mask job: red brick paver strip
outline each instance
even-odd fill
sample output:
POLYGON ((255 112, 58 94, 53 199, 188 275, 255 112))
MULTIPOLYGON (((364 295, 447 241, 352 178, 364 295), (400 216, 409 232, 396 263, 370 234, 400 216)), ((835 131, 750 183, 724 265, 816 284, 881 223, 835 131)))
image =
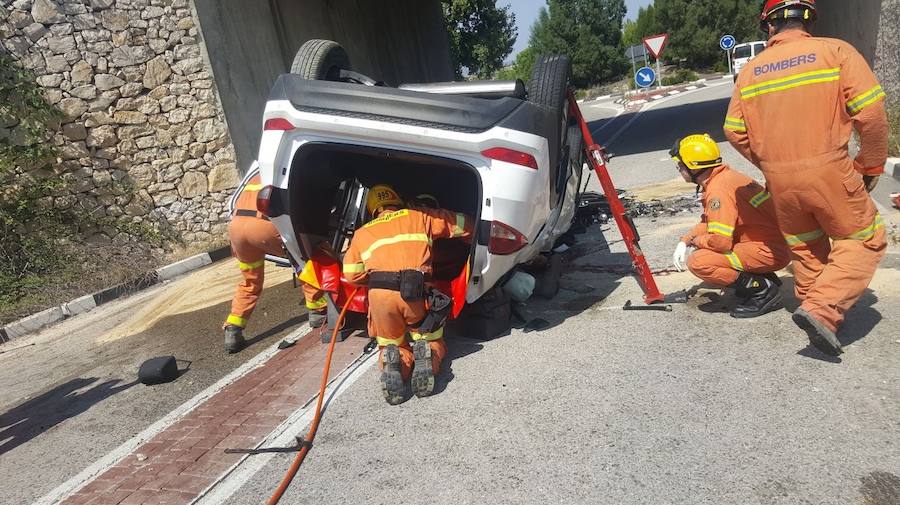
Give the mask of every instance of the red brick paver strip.
MULTIPOLYGON (((257 446, 278 426, 317 395, 328 346, 320 343, 320 330, 314 330, 301 338, 294 346, 280 352, 263 364, 224 388, 111 467, 98 475, 61 503, 67 505, 90 504, 189 504, 233 467, 244 456, 224 453, 225 448, 252 448, 257 446)), ((365 340, 357 337, 336 344, 331 369, 330 380, 337 376, 361 355, 365 340)))

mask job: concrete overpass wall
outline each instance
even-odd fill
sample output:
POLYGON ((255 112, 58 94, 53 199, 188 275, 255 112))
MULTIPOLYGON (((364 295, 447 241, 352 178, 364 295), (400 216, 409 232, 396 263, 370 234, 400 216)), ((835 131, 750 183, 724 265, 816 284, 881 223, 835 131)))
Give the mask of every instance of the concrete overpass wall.
POLYGON ((385 1, 357 0, 195 0, 195 5, 210 63, 240 165, 243 170, 257 154, 264 103, 275 78, 288 70, 296 50, 308 39, 322 38, 334 40, 345 47, 356 70, 393 85, 403 82, 432 82, 452 79, 448 40, 443 25, 439 0, 395 0, 385 1))
POLYGON ((888 103, 896 108, 900 106, 900 0, 883 0, 878 40, 874 61, 874 67, 888 96, 888 103))
POLYGON ((819 0, 817 4, 819 11, 819 18, 814 27, 815 34, 821 36, 839 38, 852 44, 871 62, 873 61, 878 41, 878 32, 881 9, 881 0, 856 0, 849 2, 845 0, 819 0))
POLYGON ((814 30, 817 35, 843 39, 851 43, 863 54, 873 67, 888 95, 889 101, 896 106, 900 103, 900 0, 855 0, 849 2, 845 0, 818 0, 820 14, 814 30))

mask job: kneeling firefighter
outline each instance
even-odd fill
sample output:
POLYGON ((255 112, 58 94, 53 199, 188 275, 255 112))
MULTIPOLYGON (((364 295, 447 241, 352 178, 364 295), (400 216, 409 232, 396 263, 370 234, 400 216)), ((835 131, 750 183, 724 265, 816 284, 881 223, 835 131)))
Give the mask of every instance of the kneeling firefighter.
POLYGON ((700 279, 720 287, 733 287, 741 301, 729 314, 736 318, 750 318, 759 316, 778 308, 782 299, 779 289, 781 282, 775 273, 790 263, 790 252, 776 223, 774 206, 767 191, 752 179, 723 163, 717 144, 708 134, 689 135, 676 142, 670 153, 685 181, 695 183, 703 192, 704 215, 690 233, 682 237, 673 256, 673 262, 678 270, 683 270, 689 247, 698 249, 686 259, 687 268, 700 279))
POLYGON ((397 405, 407 398, 407 382, 411 382, 413 393, 420 398, 433 393, 435 376, 447 351, 443 336, 443 326, 451 309, 452 302, 450 298, 432 287, 432 244, 435 239, 452 238, 470 240, 475 225, 471 217, 444 209, 404 208, 404 202, 393 188, 386 185, 376 185, 369 190, 366 204, 368 212, 375 218, 356 231, 344 258, 343 272, 348 283, 368 286, 368 334, 376 338, 380 350, 381 388, 388 403, 397 405), (407 334, 412 338, 412 346, 407 339, 407 334))
MULTIPOLYGON (((264 285, 265 261, 265 254, 284 257, 286 255, 281 237, 275 227, 266 216, 257 211, 256 203, 257 195, 262 188, 258 174, 250 179, 236 199, 235 208, 228 230, 233 254, 237 260, 243 278, 237 289, 232 301, 231 311, 223 325, 225 334, 224 345, 227 353, 237 353, 245 347, 243 331, 256 306, 264 285)), ((309 282, 308 277, 300 277, 301 282, 306 306, 309 311, 309 323, 313 328, 318 327, 325 323, 326 303, 325 294, 316 283, 309 282)), ((322 245, 334 256, 333 252, 327 244, 322 245)))

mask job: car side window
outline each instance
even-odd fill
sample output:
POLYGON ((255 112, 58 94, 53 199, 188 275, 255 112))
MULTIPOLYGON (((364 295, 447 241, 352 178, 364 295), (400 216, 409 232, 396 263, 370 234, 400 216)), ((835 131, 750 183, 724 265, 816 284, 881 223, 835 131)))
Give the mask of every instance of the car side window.
POLYGON ((766 46, 764 43, 756 43, 758 44, 754 44, 753 51, 755 57, 765 50, 766 46))

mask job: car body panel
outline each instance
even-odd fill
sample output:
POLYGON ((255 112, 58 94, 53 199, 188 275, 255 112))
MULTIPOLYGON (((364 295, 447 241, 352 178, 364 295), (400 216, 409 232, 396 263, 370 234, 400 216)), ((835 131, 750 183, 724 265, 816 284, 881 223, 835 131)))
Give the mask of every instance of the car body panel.
MULTIPOLYGON (((264 131, 260 143, 259 162, 262 183, 282 190, 283 197, 290 199, 291 169, 297 156, 307 146, 324 144, 357 146, 375 150, 392 150, 454 160, 476 169, 482 193, 479 220, 483 222, 500 221, 528 237, 528 244, 514 254, 500 255, 490 253, 486 240, 482 236, 473 253, 472 274, 466 297, 469 302, 476 300, 518 264, 529 261, 541 252, 549 250, 562 233, 568 230, 574 215, 578 178, 568 172, 563 194, 551 209, 550 164, 559 162, 558 139, 548 139, 547 132, 552 130, 552 110, 511 97, 492 100, 320 81, 307 81, 291 76, 282 76, 266 105, 263 121, 276 118, 288 120, 295 129, 264 131), (482 152, 493 147, 504 147, 535 156, 539 170, 485 157, 482 152), (443 115, 443 109, 461 107, 467 113, 443 115), (366 101, 380 104, 367 110, 366 101), (385 116, 391 110, 397 115, 385 116)), ((291 202, 285 202, 280 213, 269 216, 282 235, 290 254, 299 262, 306 257, 289 211, 291 202)))

